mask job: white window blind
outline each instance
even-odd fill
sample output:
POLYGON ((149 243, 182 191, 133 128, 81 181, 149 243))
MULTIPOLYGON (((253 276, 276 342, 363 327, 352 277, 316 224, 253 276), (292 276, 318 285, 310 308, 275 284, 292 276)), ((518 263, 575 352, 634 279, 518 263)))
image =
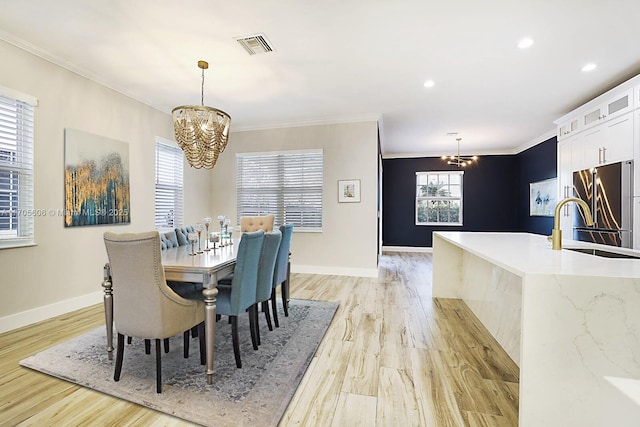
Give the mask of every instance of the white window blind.
POLYGON ((180 148, 172 145, 157 141, 156 146, 155 183, 155 224, 156 228, 163 228, 167 227, 174 228, 183 225, 183 153, 180 148))
POLYGON ((250 216, 274 214, 275 224, 292 223, 297 231, 322 231, 323 172, 323 150, 299 151, 266 153, 251 153, 237 154, 237 222, 241 216, 250 216))
POLYGON ((23 100, 15 98, 13 93, 5 95, 0 87, 0 247, 8 247, 25 245, 34 243, 34 218, 37 214, 34 209, 33 151, 34 139, 34 113, 35 99, 23 100))

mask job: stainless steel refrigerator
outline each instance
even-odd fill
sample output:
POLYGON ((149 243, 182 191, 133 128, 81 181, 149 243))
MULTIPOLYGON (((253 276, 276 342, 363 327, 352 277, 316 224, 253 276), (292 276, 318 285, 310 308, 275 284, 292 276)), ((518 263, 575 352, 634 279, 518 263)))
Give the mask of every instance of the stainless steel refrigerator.
POLYGON ((632 244, 633 174, 633 161, 627 161, 579 171, 573 172, 573 183, 575 196, 584 200, 591 208, 594 227, 586 227, 584 212, 575 205, 573 239, 577 240, 597 243, 621 247, 631 248, 632 244))

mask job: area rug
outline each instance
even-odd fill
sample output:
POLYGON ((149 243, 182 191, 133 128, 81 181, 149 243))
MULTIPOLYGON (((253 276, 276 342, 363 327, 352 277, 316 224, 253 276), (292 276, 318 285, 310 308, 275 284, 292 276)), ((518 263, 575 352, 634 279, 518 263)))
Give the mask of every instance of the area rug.
POLYGON ((206 380, 205 367, 199 364, 198 339, 193 337, 190 342, 190 357, 184 360, 182 335, 170 339, 170 353, 162 353, 163 389, 161 395, 155 392, 155 350, 153 344, 150 356, 145 354, 143 340, 137 339, 125 347, 123 367, 120 382, 113 381, 115 357, 111 362, 107 357, 105 328, 101 327, 21 361, 21 365, 185 420, 206 426, 277 426, 315 353, 338 307, 336 302, 291 300, 288 318, 279 306, 279 327, 270 332, 266 326, 263 313, 260 313, 261 344, 258 351, 253 351, 249 333, 248 316, 239 316, 239 332, 241 343, 242 369, 236 369, 231 338, 231 326, 224 318, 216 324, 214 371, 214 385, 208 386, 206 380))

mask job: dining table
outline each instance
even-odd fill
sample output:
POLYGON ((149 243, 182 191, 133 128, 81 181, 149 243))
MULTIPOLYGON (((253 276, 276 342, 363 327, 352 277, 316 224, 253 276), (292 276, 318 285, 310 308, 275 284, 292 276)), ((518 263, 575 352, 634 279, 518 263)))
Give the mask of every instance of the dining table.
MULTIPOLYGON (((200 250, 189 245, 168 248, 162 251, 162 262, 166 280, 171 281, 202 283, 203 287, 205 318, 206 364, 207 384, 213 384, 214 343, 216 318, 216 297, 218 293, 217 286, 218 280, 234 271, 236 260, 236 249, 239 243, 232 241, 224 246, 208 247, 200 250)), ((113 359, 113 293, 109 263, 104 266, 103 277, 104 303, 107 338, 107 348, 109 361, 113 359)))

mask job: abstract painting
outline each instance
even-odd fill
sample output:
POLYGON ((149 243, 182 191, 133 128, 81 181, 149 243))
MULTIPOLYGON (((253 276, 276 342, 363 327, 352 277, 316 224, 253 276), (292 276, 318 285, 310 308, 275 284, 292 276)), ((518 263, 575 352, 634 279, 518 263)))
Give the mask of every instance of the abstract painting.
POLYGON ((130 193, 129 170, 129 156, 127 143, 73 129, 65 129, 65 199, 64 226, 68 227, 130 223, 130 193))
POLYGON ((557 202, 557 179, 554 178, 541 181, 530 183, 530 216, 554 216, 554 213, 557 202))

